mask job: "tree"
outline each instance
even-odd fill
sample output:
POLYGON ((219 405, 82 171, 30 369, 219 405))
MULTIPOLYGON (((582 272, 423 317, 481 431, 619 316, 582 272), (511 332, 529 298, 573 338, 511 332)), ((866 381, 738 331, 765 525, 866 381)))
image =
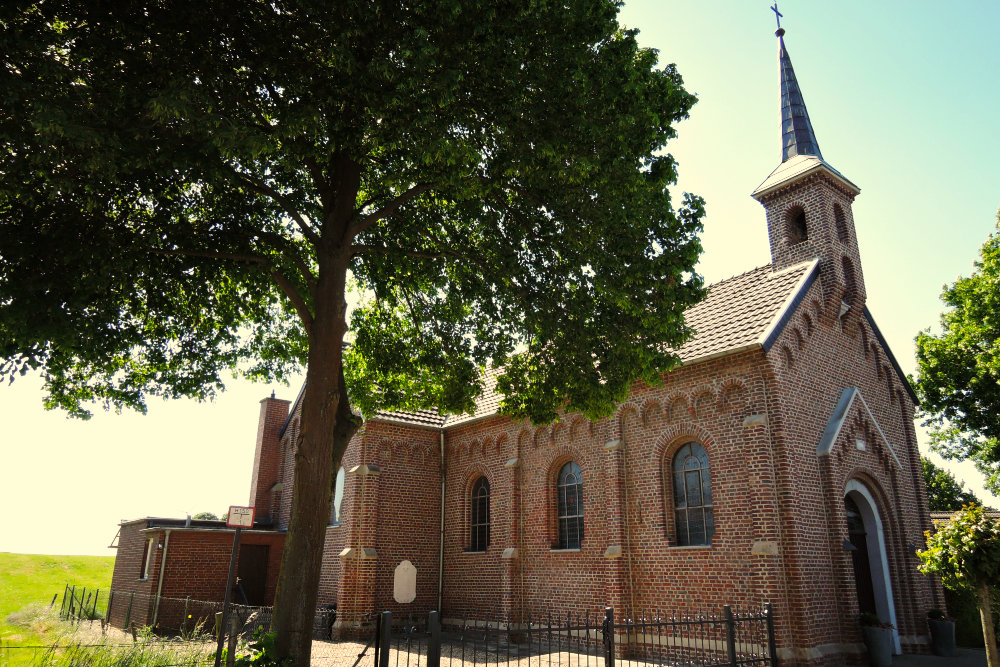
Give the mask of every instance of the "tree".
POLYGON ((227 0, 211 3, 53 1, 7 4, 1 9, 0 130, 0 371, 11 378, 35 368, 44 374, 49 405, 86 417, 89 404, 144 410, 149 395, 212 398, 233 371, 251 378, 284 378, 300 363, 307 368, 290 519, 273 618, 278 653, 307 664, 333 474, 360 422, 353 409, 435 407, 449 413, 471 410, 487 365, 501 367, 502 410, 516 417, 548 422, 566 411, 605 416, 636 379, 655 384, 678 360, 673 352, 689 335, 681 313, 703 295, 702 281, 694 272, 703 202, 688 194, 676 208, 667 188, 676 180, 675 162, 662 149, 694 102, 673 65, 657 68, 657 57, 617 24, 615 0, 500 2, 493 0, 417 0, 408 3, 227 0), (347 294, 354 282, 363 298, 348 322, 347 294))
POLYGON ((219 517, 213 513, 209 512, 200 512, 191 517, 195 520, 219 520, 219 517))
POLYGON ((941 468, 925 457, 921 457, 921 464, 928 497, 930 511, 950 512, 959 511, 965 504, 981 504, 977 497, 971 492, 964 489, 964 484, 957 481, 953 474, 941 468))
POLYGON ((1000 667, 1000 655, 998 651, 991 606, 991 589, 1000 579, 1000 522, 989 517, 982 506, 969 505, 945 522, 936 522, 936 532, 927 531, 927 549, 916 553, 921 560, 920 571, 926 574, 940 575, 945 586, 954 589, 967 589, 975 593, 980 612, 989 667, 1000 667))
POLYGON ((932 447, 946 458, 974 461, 976 466, 986 477, 986 486, 995 493, 1000 493, 1000 235, 992 234, 984 244, 972 274, 945 288, 941 297, 947 308, 941 318, 943 332, 938 336, 924 330, 917 337, 918 373, 916 387, 927 424, 931 427, 932 447))

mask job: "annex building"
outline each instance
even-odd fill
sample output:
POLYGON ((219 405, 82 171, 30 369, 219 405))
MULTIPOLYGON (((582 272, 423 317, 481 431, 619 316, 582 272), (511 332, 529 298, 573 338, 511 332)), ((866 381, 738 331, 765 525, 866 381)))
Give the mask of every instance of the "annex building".
MULTIPOLYGON (((926 651, 926 611, 945 604, 939 584, 917 573, 914 551, 930 524, 913 423, 915 397, 868 309, 852 206, 860 188, 823 159, 779 28, 783 160, 751 195, 764 207, 772 262, 711 286, 707 298, 685 314, 696 335, 678 351, 683 362, 658 388, 637 384, 614 416, 595 422, 567 413, 556 424, 538 427, 497 414, 498 397, 488 386, 473 415, 443 416, 433 412, 386 412, 367 421, 345 453, 332 499, 319 600, 338 607, 338 625, 349 627, 384 609, 403 615, 441 610, 443 619, 469 617, 514 620, 551 611, 594 614, 606 606, 631 612, 774 605, 779 659, 790 664, 834 664, 857 661, 864 650, 857 615, 866 610, 895 625, 895 652, 926 651), (416 569, 415 599, 404 603, 394 597, 395 572, 406 560, 416 569)), ((222 599, 232 536, 220 523, 146 518, 122 524, 113 588, 177 598, 222 599)), ((249 503, 256 508, 258 524, 244 533, 239 572, 246 602, 271 601, 290 509, 294 449, 299 429, 298 403, 272 397, 262 400, 249 503)), ((157 610, 132 608, 132 619, 167 623, 157 610)), ((123 624, 124 610, 114 608, 111 622, 123 624)))

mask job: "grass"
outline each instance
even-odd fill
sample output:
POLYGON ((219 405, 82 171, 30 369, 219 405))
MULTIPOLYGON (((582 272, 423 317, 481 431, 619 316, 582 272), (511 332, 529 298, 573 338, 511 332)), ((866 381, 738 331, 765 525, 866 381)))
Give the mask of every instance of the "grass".
POLYGON ((32 644, 43 642, 62 631, 56 619, 49 619, 37 611, 47 607, 55 595, 59 595, 55 605, 58 610, 66 584, 90 590, 101 589, 103 596, 110 590, 114 561, 114 557, 86 556, 58 556, 17 554, 0 552, 0 641, 6 646, 32 644), (38 617, 35 622, 29 622, 25 614, 32 618, 38 617), (28 607, 36 612, 24 612, 28 607))
POLYGON ((201 638, 193 641, 155 637, 148 628, 140 630, 135 638, 119 631, 102 632, 101 627, 87 622, 77 623, 59 619, 59 609, 43 604, 33 604, 7 616, 8 623, 39 638, 28 642, 0 643, 0 667, 206 667, 214 661, 214 643, 201 638))

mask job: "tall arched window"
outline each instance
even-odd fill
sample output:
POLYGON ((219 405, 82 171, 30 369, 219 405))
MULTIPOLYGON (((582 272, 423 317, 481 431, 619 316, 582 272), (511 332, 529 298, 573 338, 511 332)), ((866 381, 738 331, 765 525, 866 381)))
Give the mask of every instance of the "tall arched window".
POLYGON ((558 508, 558 548, 565 549, 576 549, 580 548, 584 532, 582 478, 582 473, 578 464, 572 461, 563 465, 559 473, 557 490, 558 508))
POLYGON ((342 505, 345 481, 345 470, 341 466, 336 477, 330 520, 330 525, 340 525, 342 518, 342 505))
POLYGON ((713 504, 709 470, 709 459, 703 446, 696 442, 689 442, 679 449, 672 459, 672 475, 677 546, 710 545, 714 532, 713 504))
POLYGON ((489 483, 486 477, 482 476, 475 483, 472 490, 470 506, 470 528, 471 532, 470 551, 477 552, 486 551, 490 541, 490 492, 489 483))

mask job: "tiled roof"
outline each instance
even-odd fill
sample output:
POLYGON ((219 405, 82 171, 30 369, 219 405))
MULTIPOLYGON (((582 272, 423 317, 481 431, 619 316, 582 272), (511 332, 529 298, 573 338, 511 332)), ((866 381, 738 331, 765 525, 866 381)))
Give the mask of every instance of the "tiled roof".
POLYGON ((405 411, 379 411, 374 418, 383 421, 397 422, 411 425, 424 426, 439 428, 444 425, 446 418, 437 411, 428 409, 422 409, 413 412, 405 411))
POLYGON ((763 342, 762 337, 778 318, 783 305, 791 298, 793 289, 805 278, 813 262, 805 262, 775 273, 769 264, 709 286, 707 298, 688 310, 685 315, 686 322, 695 332, 695 336, 682 346, 679 351, 682 362, 687 363, 740 349, 763 342))
MULTIPOLYGON (((696 335, 679 349, 680 360, 686 364, 763 344, 770 333, 780 323, 785 312, 792 304, 798 289, 816 268, 816 261, 809 261, 775 272, 769 264, 711 285, 706 298, 686 312, 685 319, 696 335)), ((476 408, 473 414, 443 416, 432 410, 423 410, 415 412, 387 411, 378 413, 375 419, 433 428, 448 427, 472 421, 495 414, 503 397, 495 391, 497 371, 488 371, 483 392, 477 400, 476 408)))

